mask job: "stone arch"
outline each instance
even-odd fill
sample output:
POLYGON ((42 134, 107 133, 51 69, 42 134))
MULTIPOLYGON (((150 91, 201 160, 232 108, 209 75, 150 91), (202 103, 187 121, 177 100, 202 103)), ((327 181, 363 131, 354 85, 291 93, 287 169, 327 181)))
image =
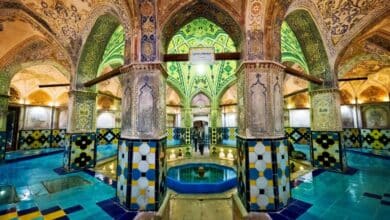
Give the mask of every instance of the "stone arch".
MULTIPOLYGON (((112 35, 120 23, 117 17, 110 13, 105 13, 97 18, 92 28, 87 37, 84 44, 78 61, 77 70, 76 76, 72 86, 76 88, 83 83, 96 77, 98 73, 98 69, 103 57, 104 52, 109 41, 112 35)), ((86 90, 94 91, 97 88, 94 86, 86 90)))
POLYGON ((37 65, 46 64, 54 66, 56 68, 68 78, 72 78, 72 75, 70 73, 72 66, 69 60, 65 54, 58 47, 54 47, 45 39, 41 37, 37 36, 33 36, 28 38, 17 45, 6 54, 0 61, 0 66, 2 70, 0 72, 0 78, 1 84, 0 89, 0 93, 7 93, 8 91, 10 82, 14 75, 22 69, 37 65))
POLYGON ((162 50, 161 51, 165 53, 167 50, 170 41, 177 31, 185 25, 197 18, 203 17, 213 22, 220 27, 231 37, 234 42, 237 49, 240 48, 243 40, 242 29, 239 24, 229 13, 212 3, 209 3, 203 0, 190 2, 179 9, 175 13, 170 16, 162 26, 159 36, 161 36, 161 40, 160 42, 162 50))
POLYGON ((195 100, 193 99, 199 95, 203 95, 207 97, 209 102, 210 102, 210 105, 212 105, 212 98, 206 93, 202 91, 201 91, 199 92, 198 92, 194 94, 190 97, 190 105, 192 105, 192 101, 195 100))
MULTIPOLYGON (((287 15, 286 20, 296 37, 301 46, 304 55, 307 60, 309 71, 310 74, 324 79, 325 87, 333 87, 337 86, 336 81, 336 76, 333 74, 329 64, 328 55, 319 31, 310 12, 306 10, 301 9, 294 11, 287 15)), ((311 87, 315 87, 312 84, 311 87)))
POLYGON ((167 86, 168 86, 177 93, 181 101, 182 105, 188 104, 189 103, 186 103, 190 101, 186 100, 185 96, 181 90, 173 83, 169 81, 167 81, 167 86))
POLYGON ((232 87, 237 84, 237 80, 233 80, 222 89, 216 98, 217 103, 215 104, 219 104, 220 101, 227 91, 232 87))

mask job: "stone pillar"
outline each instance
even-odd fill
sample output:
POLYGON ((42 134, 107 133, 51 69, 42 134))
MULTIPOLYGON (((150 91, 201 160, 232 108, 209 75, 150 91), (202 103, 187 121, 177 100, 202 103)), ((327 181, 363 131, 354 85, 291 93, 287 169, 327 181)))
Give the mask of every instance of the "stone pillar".
POLYGON ((117 182, 117 196, 121 204, 134 211, 156 211, 160 206, 164 198, 166 191, 166 186, 165 182, 166 174, 166 96, 166 75, 160 63, 147 63, 143 64, 133 64, 122 69, 123 73, 122 127, 118 153, 117 182))
POLYGON ((337 171, 346 171, 347 167, 346 157, 342 141, 342 127, 340 107, 340 95, 338 89, 318 89, 310 92, 311 108, 311 123, 312 155, 314 166, 337 171))
POLYGON ((74 91, 69 91, 69 111, 67 132, 69 135, 69 144, 66 143, 64 161, 64 168, 67 170, 76 170, 94 167, 96 163, 96 150, 95 146, 96 132, 96 93, 84 91, 74 91))
POLYGON ((220 114, 220 110, 219 106, 212 106, 211 110, 211 114, 210 121, 211 121, 210 125, 211 135, 210 133, 211 139, 211 145, 213 145, 217 144, 217 136, 223 134, 218 134, 217 127, 218 129, 218 125, 220 126, 220 124, 219 124, 221 120, 220 119, 221 115, 220 114))
POLYGON ((191 133, 192 119, 191 121, 192 115, 192 110, 190 106, 183 108, 182 119, 182 126, 185 130, 185 143, 186 145, 190 145, 191 143, 191 133))
POLYGON ((5 160, 6 146, 7 137, 6 128, 7 119, 8 109, 8 103, 9 99, 8 95, 4 95, 0 94, 0 164, 1 162, 1 161, 5 160))
POLYGON ((250 211, 273 211, 278 210, 286 206, 290 199, 290 189, 289 185, 290 175, 287 144, 283 124, 283 96, 282 92, 284 75, 283 68, 279 63, 268 61, 261 62, 244 62, 237 73, 238 75, 238 106, 239 120, 237 143, 238 165, 237 169, 238 179, 238 193, 245 207, 250 211))

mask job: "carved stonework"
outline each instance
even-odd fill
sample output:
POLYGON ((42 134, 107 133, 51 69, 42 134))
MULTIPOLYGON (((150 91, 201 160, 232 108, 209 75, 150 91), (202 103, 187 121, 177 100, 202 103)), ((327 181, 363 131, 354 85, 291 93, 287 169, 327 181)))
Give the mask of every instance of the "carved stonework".
POLYGON ((154 63, 150 64, 133 64, 121 69, 125 74, 123 83, 124 85, 124 90, 122 106, 122 130, 121 134, 122 138, 135 139, 133 138, 146 139, 159 138, 166 135, 165 120, 166 79, 166 75, 165 71, 161 66, 161 64, 154 63))
POLYGON ((70 118, 68 128, 68 133, 76 133, 95 132, 96 122, 96 93, 81 91, 70 91, 69 108, 70 118))
POLYGON ((321 90, 315 90, 310 93, 311 107, 312 105, 311 112, 311 127, 313 131, 342 131, 342 127, 340 107, 340 97, 339 90, 335 89, 325 89, 321 90))
POLYGON ((238 92, 238 98, 239 124, 239 134, 244 137, 253 138, 269 138, 282 137, 284 136, 283 127, 283 101, 282 86, 284 75, 283 68, 280 64, 273 62, 246 62, 241 67, 239 71, 238 92))

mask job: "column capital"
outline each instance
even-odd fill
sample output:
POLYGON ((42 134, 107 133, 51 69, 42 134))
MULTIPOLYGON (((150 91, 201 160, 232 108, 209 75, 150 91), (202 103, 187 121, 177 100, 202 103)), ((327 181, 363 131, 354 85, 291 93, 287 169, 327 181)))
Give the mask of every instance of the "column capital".
POLYGON ((237 71, 237 73, 243 72, 241 71, 244 69, 251 69, 264 68, 277 69, 281 71, 285 69, 285 66, 277 62, 270 60, 257 60, 249 61, 251 60, 246 60, 242 62, 237 71))
POLYGON ((164 63, 160 62, 150 62, 146 63, 144 62, 141 62, 137 63, 132 63, 123 67, 120 69, 121 73, 127 74, 130 73, 136 73, 146 71, 153 71, 158 70, 162 73, 165 78, 169 77, 168 76, 164 63))

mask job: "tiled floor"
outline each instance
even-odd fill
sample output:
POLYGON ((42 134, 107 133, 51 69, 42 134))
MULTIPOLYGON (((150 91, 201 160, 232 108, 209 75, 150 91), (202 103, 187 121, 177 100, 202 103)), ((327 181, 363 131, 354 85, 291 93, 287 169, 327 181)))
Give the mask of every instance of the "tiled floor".
MULTIPOLYGON (((104 219, 133 218, 135 214, 124 211, 111 199, 115 197, 115 188, 97 179, 86 172, 78 172, 61 175, 53 171, 55 168, 62 167, 62 153, 0 165, 0 185, 14 185, 21 201, 15 204, 5 205, 0 205, 0 219, 7 219, 15 217, 22 219, 30 219, 34 216, 40 219, 50 216, 56 216, 65 219, 104 219), (61 178, 65 176, 80 176, 93 184, 75 187, 56 193, 48 193, 42 185, 42 181, 61 178)), ((292 189, 293 198, 299 200, 297 208, 293 206, 279 215, 274 214, 270 215, 275 219, 286 218, 284 217, 303 219, 387 219, 390 215, 390 159, 380 158, 363 155, 348 151, 347 155, 349 166, 359 169, 356 173, 348 175, 332 172, 314 172, 320 174, 312 178, 312 172, 300 179, 304 182, 292 189), (307 211, 300 208, 304 206, 307 211)), ((210 161, 204 157, 194 158, 191 162, 210 161)), ((189 161, 176 161, 169 165, 185 163, 189 161)))

